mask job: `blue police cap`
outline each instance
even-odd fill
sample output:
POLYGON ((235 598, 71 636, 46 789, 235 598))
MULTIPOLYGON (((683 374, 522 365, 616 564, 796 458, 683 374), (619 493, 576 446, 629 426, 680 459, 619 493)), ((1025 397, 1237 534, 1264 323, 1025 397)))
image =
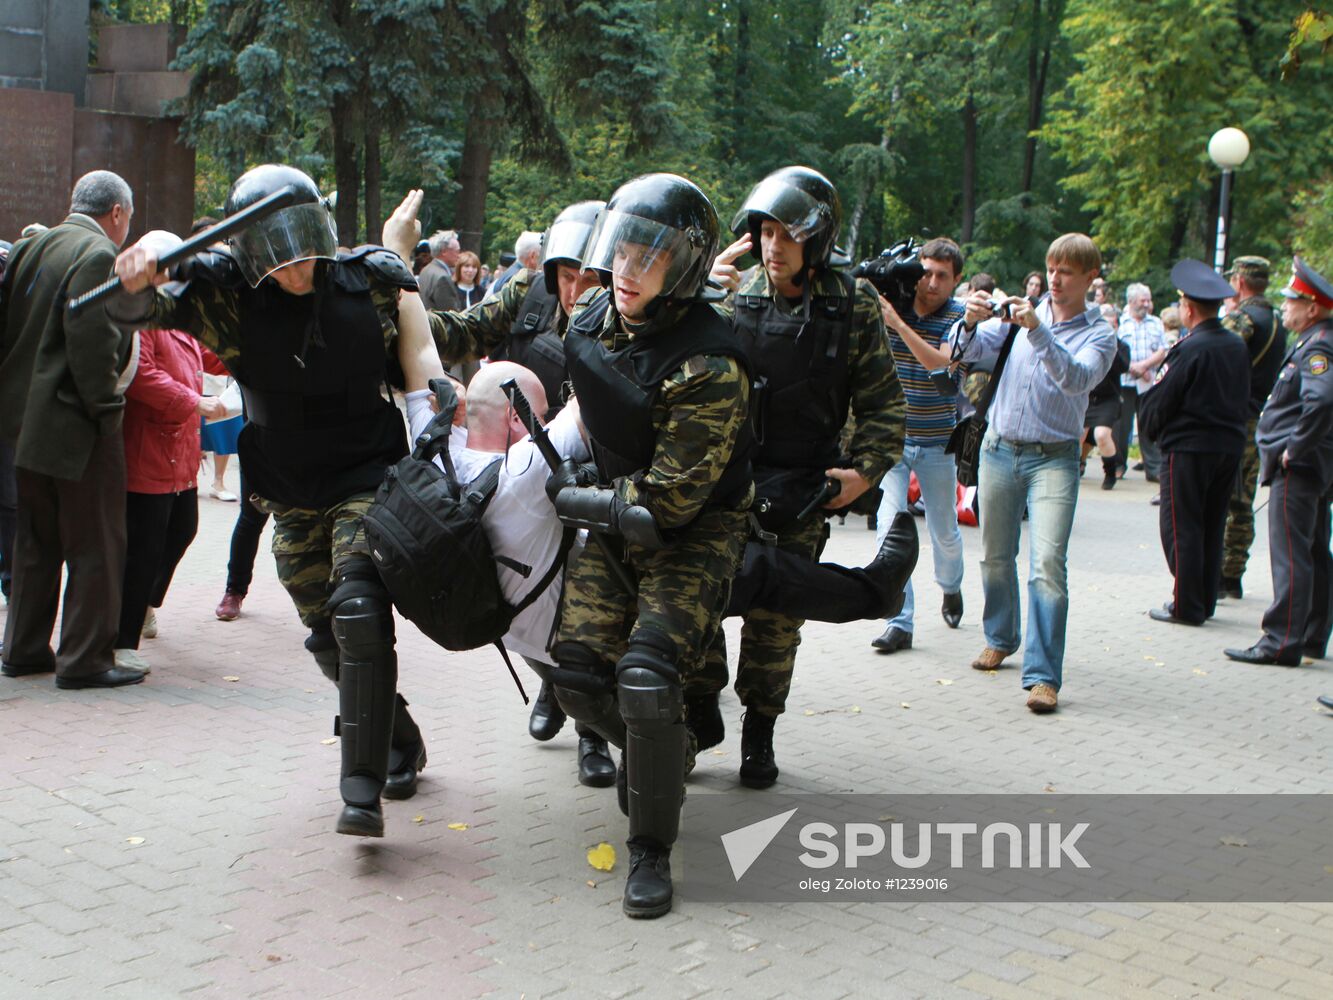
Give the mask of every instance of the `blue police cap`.
POLYGON ((1234 295, 1235 291, 1227 281, 1202 261, 1187 258, 1176 263, 1172 269, 1170 277, 1173 284, 1179 292, 1188 298, 1201 303, 1219 303, 1223 300, 1234 295))

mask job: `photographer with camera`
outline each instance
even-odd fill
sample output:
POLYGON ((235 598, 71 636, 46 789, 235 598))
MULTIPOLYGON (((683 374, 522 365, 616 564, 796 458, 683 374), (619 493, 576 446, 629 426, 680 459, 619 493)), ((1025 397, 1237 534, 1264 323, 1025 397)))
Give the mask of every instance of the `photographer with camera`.
POLYGON ((1097 309, 1086 306, 1085 297, 1102 264, 1097 245, 1084 234, 1065 234, 1049 245, 1046 262, 1050 294, 1037 308, 1020 295, 995 303, 988 292, 976 292, 967 300, 965 317, 952 332, 965 362, 1008 351, 997 382, 979 460, 985 648, 972 664, 975 669, 995 670, 1020 647, 1020 610, 1016 562, 1024 507, 1030 512, 1029 623, 1024 647, 1022 684, 1029 692, 1027 707, 1035 713, 1054 712, 1061 683, 1068 607, 1067 550, 1078 493, 1079 444, 1089 393, 1108 372, 1116 353, 1116 336, 1097 309), (996 306, 1009 311, 1009 321, 995 332, 978 325, 996 314, 996 306))
MULTIPOLYGON (((927 241, 918 254, 921 274, 914 287, 902 287, 897 305, 881 293, 879 299, 881 315, 889 334, 889 345, 906 399, 906 436, 902 459, 885 475, 878 524, 888 526, 897 512, 906 510, 910 475, 915 471, 920 488, 934 557, 935 578, 943 592, 942 615, 949 628, 958 628, 962 615, 963 544, 958 525, 956 501, 957 471, 954 457, 944 451, 956 423, 956 394, 960 377, 957 366, 950 366, 949 329, 963 316, 964 306, 950 295, 964 267, 959 246, 947 237, 927 241)), ((884 633, 870 643, 874 649, 887 654, 912 648, 914 607, 912 586, 909 581, 900 613, 887 621, 884 633)))

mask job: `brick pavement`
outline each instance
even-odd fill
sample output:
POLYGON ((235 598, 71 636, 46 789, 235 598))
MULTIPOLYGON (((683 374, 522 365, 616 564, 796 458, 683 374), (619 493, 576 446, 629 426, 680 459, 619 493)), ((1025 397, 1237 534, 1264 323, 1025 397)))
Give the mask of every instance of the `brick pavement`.
MULTIPOLYGON (((429 737, 431 761, 416 800, 387 804, 388 837, 372 844, 335 836, 337 747, 327 742, 336 696, 300 648, 301 630, 262 550, 255 586, 239 623, 215 622, 234 506, 201 501, 201 530, 160 617, 162 636, 143 645, 155 671, 143 686, 111 692, 55 692, 49 677, 0 683, 0 997, 249 997, 692 996, 803 997, 1333 996, 1333 905, 683 904, 659 922, 627 922, 618 910, 624 864, 605 874, 588 867, 583 852, 603 839, 621 848, 625 828, 611 791, 584 789, 575 782, 572 731, 544 745, 525 737, 526 712, 495 653, 447 654, 402 629, 402 688, 429 737)), ((1312 699, 1333 687, 1333 669, 1325 661, 1293 670, 1239 666, 1220 657, 1222 646, 1250 644, 1269 595, 1262 525, 1244 602, 1227 602, 1204 630, 1153 624, 1144 612, 1169 595, 1147 485, 1136 477, 1107 494, 1085 479, 1072 548, 1069 650, 1061 712, 1040 720, 1025 711, 1016 668, 985 676, 966 668, 981 645, 977 531, 967 528, 966 616, 957 634, 939 621, 928 555, 916 575, 920 613, 913 652, 880 658, 866 646, 878 625, 808 626, 788 714, 776 728, 783 790, 887 792, 1329 792, 1330 719, 1312 699)), ((691 795, 735 788, 740 707, 727 693, 728 741, 699 760, 691 795)), ((860 563, 873 542, 859 522, 835 529, 828 557, 860 563)))

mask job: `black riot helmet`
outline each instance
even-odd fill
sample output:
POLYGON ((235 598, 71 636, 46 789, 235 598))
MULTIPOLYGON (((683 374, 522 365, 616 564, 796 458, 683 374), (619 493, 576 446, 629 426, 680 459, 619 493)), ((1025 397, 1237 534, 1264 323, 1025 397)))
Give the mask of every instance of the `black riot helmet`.
POLYGON ((659 299, 687 301, 701 294, 718 247, 719 225, 714 207, 705 194, 691 181, 673 174, 657 173, 640 176, 620 186, 597 217, 583 262, 584 267, 599 270, 604 287, 609 285, 613 273, 637 278, 665 258, 666 270, 659 299))
POLYGON ((733 219, 732 230, 737 235, 749 230, 752 242, 751 253, 757 258, 761 257, 760 235, 763 219, 771 219, 782 225, 794 241, 802 245, 804 267, 796 280, 799 285, 807 269, 828 267, 842 221, 841 203, 835 188, 823 174, 806 166, 788 166, 771 173, 752 189, 733 219))
POLYGON ((287 264, 310 259, 336 259, 337 243, 333 221, 316 185, 308 175, 292 166, 269 164, 251 169, 236 180, 229 191, 224 210, 226 216, 231 216, 286 186, 294 188, 298 196, 298 203, 279 210, 252 224, 230 238, 231 252, 246 279, 253 288, 275 270, 287 264))
POLYGON ((591 233, 598 214, 606 205, 604 201, 590 200, 572 204, 560 212, 546 232, 543 241, 543 255, 542 264, 547 290, 554 292, 558 287, 557 266, 562 263, 582 270, 591 233))

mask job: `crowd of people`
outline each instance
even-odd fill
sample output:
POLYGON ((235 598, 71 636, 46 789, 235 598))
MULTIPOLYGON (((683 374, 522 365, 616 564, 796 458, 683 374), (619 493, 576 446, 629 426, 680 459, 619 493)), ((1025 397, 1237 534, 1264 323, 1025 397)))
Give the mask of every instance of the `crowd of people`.
POLYGON ((910 580, 920 550, 909 497, 923 506, 944 622, 956 629, 964 617, 960 510, 980 517, 983 645, 971 666, 992 672, 1020 650, 1026 707, 1038 715, 1058 710, 1068 613, 1067 555, 1085 460, 1097 449, 1107 490, 1128 472, 1135 425, 1145 477, 1158 483, 1163 551, 1175 588, 1154 620, 1199 627, 1223 596, 1240 596, 1258 483, 1267 484, 1274 597, 1254 646, 1225 654, 1243 662, 1291 665, 1325 653, 1330 629, 1329 502, 1333 479, 1333 285, 1297 257, 1278 318, 1266 299, 1270 262, 1241 256, 1224 278, 1197 260, 1175 264, 1174 339, 1143 284, 1131 284, 1118 311, 1094 239, 1062 234, 1016 295, 973 273, 955 241, 935 237, 902 261, 912 282, 896 300, 845 267, 838 191, 818 170, 793 165, 759 180, 732 220, 729 246, 710 198, 684 177, 653 173, 626 182, 605 200, 567 205, 543 232, 524 232, 495 278, 449 229, 420 240, 421 191, 410 192, 384 225, 384 246, 340 247, 320 190, 299 169, 267 164, 235 180, 224 211, 230 219, 285 190, 295 202, 162 270, 181 239, 152 231, 125 250, 134 197, 121 177, 97 170, 76 182, 68 219, 11 247, 0 293, 0 431, 12 489, 0 489, 0 562, 12 584, 1 668, 7 678, 52 673, 61 689, 141 683, 149 667, 136 650, 196 529, 200 422, 230 415, 222 396, 203 392, 204 372, 233 378, 244 402, 241 505, 219 619, 239 617, 265 520, 271 516, 277 573, 308 633, 304 646, 339 693, 341 834, 384 836, 383 800, 415 795, 428 744, 398 687, 392 569, 373 558, 366 525, 405 462, 435 463, 457 502, 491 541, 494 576, 509 610, 493 638, 520 653, 543 681, 528 724, 534 739, 549 739, 574 718, 580 782, 616 788, 631 847, 623 906, 629 917, 658 917, 672 907, 670 856, 693 756, 725 737, 719 694, 731 678, 721 619, 743 618, 733 686, 742 704, 740 782, 761 790, 779 779, 774 733, 786 706, 804 621, 885 620, 873 647, 886 656, 911 651, 917 604, 910 580), (820 563, 832 514, 875 511, 877 543, 864 567, 820 563), (1026 633, 1016 564, 1024 520, 1029 542, 1026 633), (83 309, 68 304, 115 273, 120 288, 83 309), (69 570, 59 648, 50 650, 62 566, 69 570))

